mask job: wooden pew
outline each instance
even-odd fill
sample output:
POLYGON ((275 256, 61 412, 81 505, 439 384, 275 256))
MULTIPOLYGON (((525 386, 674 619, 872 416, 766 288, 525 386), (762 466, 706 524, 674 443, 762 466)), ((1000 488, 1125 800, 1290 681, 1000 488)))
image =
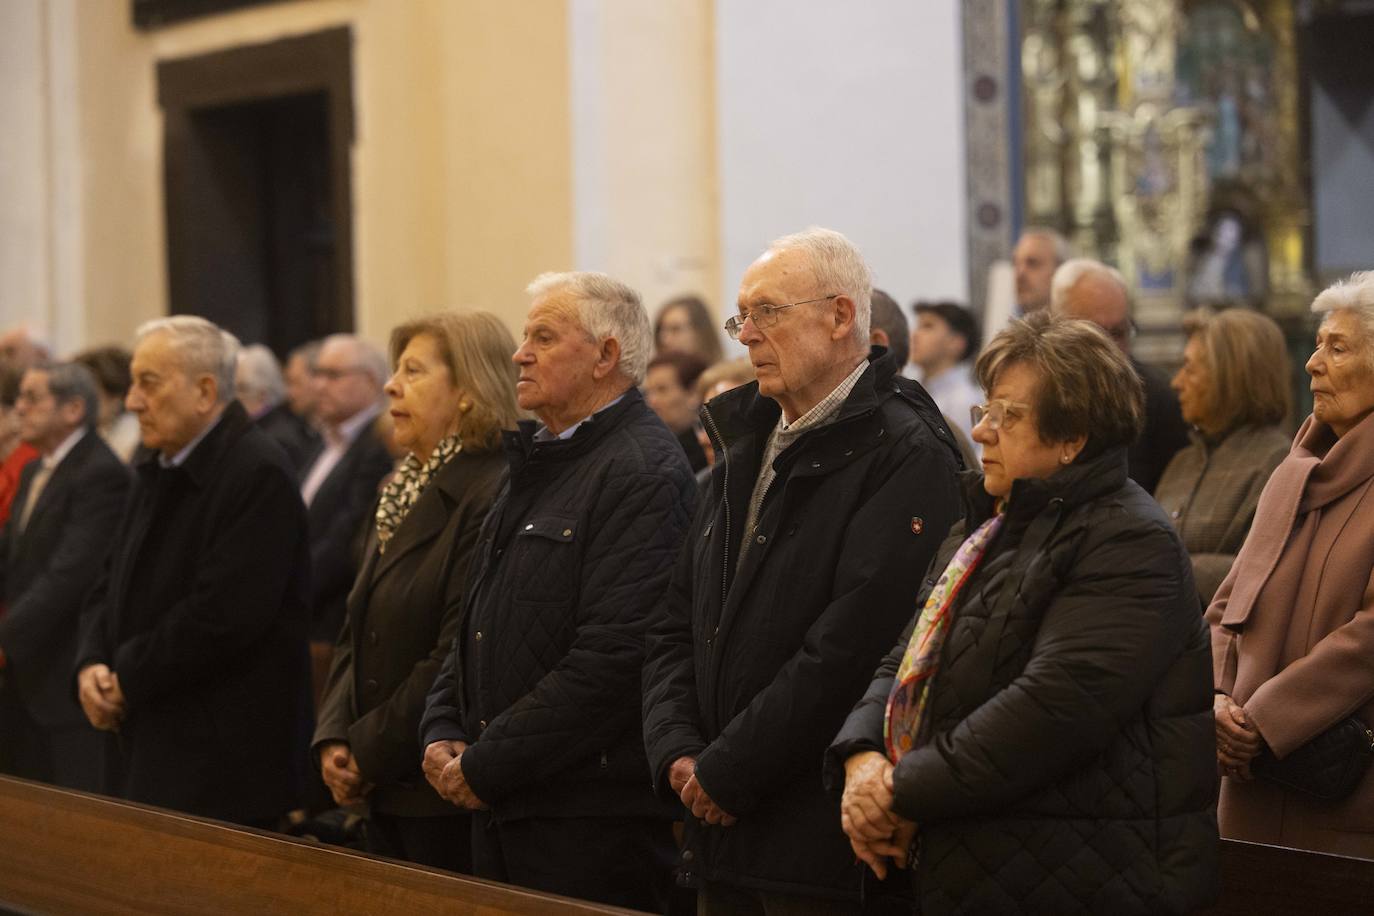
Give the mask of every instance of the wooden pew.
MULTIPOLYGON (((263 916, 278 913, 380 914, 451 913, 502 914, 624 914, 630 911, 542 894, 264 832, 248 830, 126 802, 0 777, 0 911, 65 914, 239 913, 263 916)), ((1210 916, 1374 913, 1374 861, 1223 840, 1221 861, 1222 897, 1210 916)))
POLYGON ((251 914, 257 916, 280 913, 385 914, 473 913, 478 914, 626 914, 632 911, 528 891, 261 831, 233 828, 217 822, 0 776, 0 911, 48 914, 251 914))

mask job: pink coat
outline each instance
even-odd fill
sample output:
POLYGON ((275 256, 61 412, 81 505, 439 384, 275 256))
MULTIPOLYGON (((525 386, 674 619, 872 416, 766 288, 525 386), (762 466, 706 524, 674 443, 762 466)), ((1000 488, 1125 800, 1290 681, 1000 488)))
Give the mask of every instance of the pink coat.
MULTIPOLYGON (((1369 416, 1338 441, 1328 427, 1309 417, 1297 434, 1291 452, 1277 468, 1262 493, 1251 532, 1206 614, 1211 627, 1216 688, 1244 707, 1275 755, 1282 757, 1352 713, 1374 727, 1374 415, 1369 416)), ((1373 769, 1350 797, 1335 803, 1322 803, 1257 780, 1249 783, 1223 778, 1219 817, 1223 837, 1374 858, 1374 773, 1373 769)))

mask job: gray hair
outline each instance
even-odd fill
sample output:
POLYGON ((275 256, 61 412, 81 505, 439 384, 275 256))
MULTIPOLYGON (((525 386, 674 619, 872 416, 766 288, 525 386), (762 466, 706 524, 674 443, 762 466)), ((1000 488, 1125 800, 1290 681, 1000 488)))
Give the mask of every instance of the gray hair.
POLYGON ((535 299, 557 293, 567 293, 573 298, 583 330, 596 342, 615 337, 620 347, 619 371, 636 387, 643 382, 653 345, 653 334, 648 314, 638 294, 628 286, 603 273, 586 271, 539 274, 527 287, 526 292, 535 299))
POLYGON ((1130 309, 1132 302, 1128 287, 1121 273, 1111 266, 1089 258, 1075 258, 1066 261, 1059 266, 1053 274, 1051 290, 1051 310, 1057 313, 1062 311, 1064 301, 1071 289, 1082 279, 1088 276, 1096 276, 1118 286, 1130 309))
POLYGON ((1353 272, 1348 278, 1335 282, 1317 295, 1311 305, 1311 312, 1326 315, 1339 310, 1348 310, 1354 312, 1360 321, 1371 350, 1371 358, 1374 359, 1374 270, 1353 272))
POLYGON ((241 348, 238 359, 238 366, 242 371, 236 380, 237 395, 262 401, 268 406, 275 406, 285 398, 285 386, 280 365, 271 350, 263 344, 254 344, 241 348))
MULTIPOLYGON (((383 352, 367 340, 352 334, 337 333, 327 336, 321 343, 320 350, 332 343, 347 344, 353 348, 359 368, 368 373, 380 387, 386 384, 391 374, 388 362, 383 352)), ((309 361, 312 368, 318 360, 319 351, 315 352, 314 358, 309 361)))
POLYGON ((83 427, 88 430, 95 429, 99 421, 99 387, 96 377, 86 366, 74 362, 60 363, 45 362, 35 366, 33 370, 47 373, 47 387, 58 405, 75 400, 80 401, 84 406, 83 427))
POLYGON ((169 335, 182 362, 182 368, 190 376, 210 375, 217 383, 217 403, 227 403, 235 397, 234 379, 240 343, 235 336, 202 317, 190 315, 175 315, 143 323, 135 332, 135 346, 154 334, 163 333, 169 335))
POLYGON ((872 276, 869 267, 856 246, 839 232, 821 227, 811 227, 803 231, 778 238, 771 243, 770 250, 797 250, 807 254, 820 295, 846 296, 855 303, 854 341, 867 351, 871 321, 872 276))
POLYGON ((1051 243, 1056 264, 1065 264, 1072 256, 1072 249, 1067 239, 1059 232, 1049 227, 1041 225, 1031 225, 1024 228, 1021 233, 1021 237, 1035 237, 1047 239, 1051 243))

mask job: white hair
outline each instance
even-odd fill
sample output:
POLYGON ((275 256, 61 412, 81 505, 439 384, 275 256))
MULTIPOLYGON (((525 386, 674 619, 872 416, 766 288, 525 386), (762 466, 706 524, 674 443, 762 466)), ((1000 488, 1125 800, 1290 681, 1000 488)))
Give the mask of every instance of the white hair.
POLYGON ((235 336, 202 317, 190 315, 175 315, 143 323, 135 332, 135 346, 154 334, 164 333, 171 337, 173 345, 182 362, 182 369, 192 378, 209 374, 217 383, 217 402, 226 403, 235 397, 235 373, 240 344, 235 336))
MULTIPOLYGON (((387 383, 391 373, 387 359, 381 350, 363 338, 347 333, 338 333, 327 336, 321 343, 320 351, 332 343, 346 345, 352 349, 359 368, 368 373, 373 379, 379 388, 387 383)), ((318 351, 314 357, 318 359, 318 351)))
POLYGON ((1317 295, 1311 305, 1311 311, 1325 316, 1337 311, 1348 310, 1355 314, 1359 320, 1370 348, 1370 357, 1374 360, 1374 270, 1353 272, 1348 278, 1336 281, 1317 295))
POLYGON ((1059 232, 1049 227, 1040 225, 1033 225, 1023 228, 1020 238, 1033 237, 1044 238, 1051 243, 1056 264, 1065 264, 1072 256, 1072 249, 1067 239, 1059 232))
POLYGON ((1131 300, 1128 287, 1121 273, 1113 267, 1092 259, 1084 258, 1074 258, 1064 262, 1054 272, 1051 284, 1051 312, 1062 313, 1065 299, 1068 294, 1079 281, 1089 276, 1094 276, 1115 284, 1120 290, 1129 307, 1131 300))
POLYGON ((653 334, 648 314, 638 294, 628 286, 603 273, 586 271, 544 273, 538 276, 527 287, 526 292, 535 299, 558 293, 567 293, 573 298, 583 330, 596 342, 614 337, 620 346, 619 371, 636 387, 643 382, 653 346, 653 334))
POLYGON ((778 238, 771 243, 770 250, 796 250, 806 254, 812 267, 818 292, 822 295, 846 296, 853 301, 855 308, 853 340, 867 351, 870 336, 872 285, 871 271, 857 247, 840 232, 820 227, 811 227, 803 231, 778 238))
POLYGON ((281 367, 272 351, 263 344, 254 344, 242 348, 237 361, 241 372, 236 381, 237 394, 250 400, 261 401, 267 406, 275 406, 285 398, 285 388, 281 367))

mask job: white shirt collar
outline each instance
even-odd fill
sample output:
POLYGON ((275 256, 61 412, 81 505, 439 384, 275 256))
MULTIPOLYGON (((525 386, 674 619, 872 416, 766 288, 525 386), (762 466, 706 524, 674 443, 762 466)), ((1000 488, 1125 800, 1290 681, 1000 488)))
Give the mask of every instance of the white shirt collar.
POLYGON ((222 420, 225 411, 221 410, 220 414, 212 421, 184 447, 174 455, 169 458, 164 454, 158 454, 158 464, 163 468, 180 467, 188 458, 192 452, 200 443, 222 420))
POLYGON ((87 432, 86 427, 82 426, 71 433, 52 453, 42 456, 41 461, 46 468, 51 470, 57 467, 87 432))

